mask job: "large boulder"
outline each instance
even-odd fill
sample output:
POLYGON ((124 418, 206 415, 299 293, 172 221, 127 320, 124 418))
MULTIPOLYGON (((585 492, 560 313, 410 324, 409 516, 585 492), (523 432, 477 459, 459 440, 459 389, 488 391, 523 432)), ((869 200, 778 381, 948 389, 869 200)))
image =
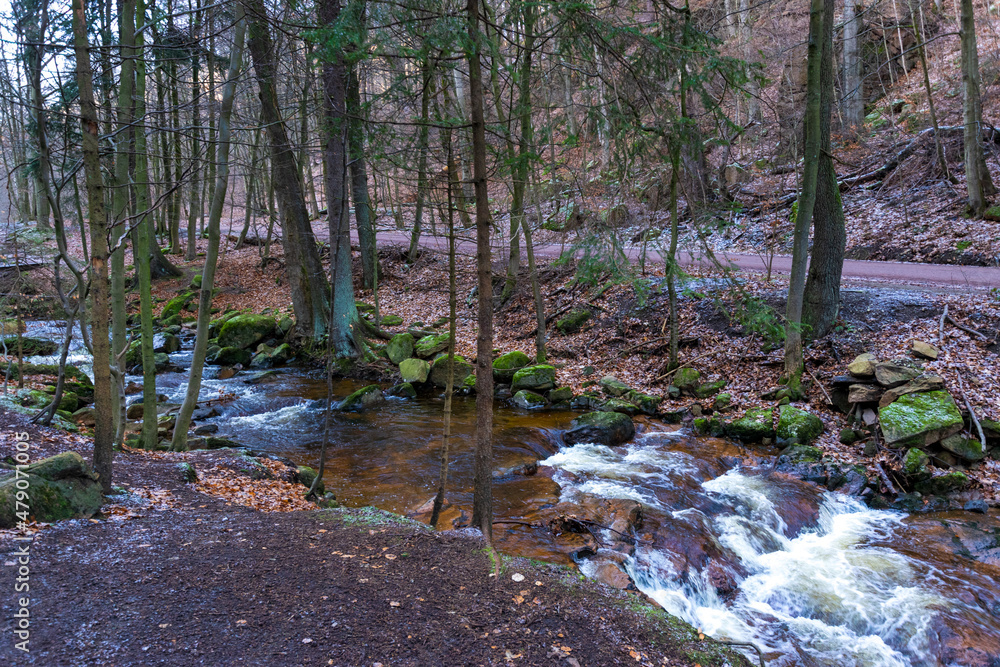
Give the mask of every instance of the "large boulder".
POLYGON ((530 359, 527 354, 518 350, 514 350, 501 355, 493 361, 492 365, 494 378, 497 383, 510 384, 514 375, 518 370, 527 366, 530 364, 530 359))
POLYGON ((915 484, 914 489, 924 495, 944 495, 962 489, 968 482, 968 477, 963 473, 959 471, 950 471, 930 478, 922 481, 915 484))
MULTIPOLYGON (((428 378, 433 385, 443 388, 447 386, 448 370, 448 354, 442 354, 434 359, 430 366, 430 370, 428 378)), ((459 387, 473 372, 472 364, 459 355, 455 355, 453 362, 454 374, 453 387, 459 387)))
POLYGON ((879 401, 879 407, 885 407, 892 403, 902 396, 908 394, 920 392, 934 391, 944 389, 944 383, 943 378, 938 375, 930 374, 923 374, 906 383, 888 390, 883 394, 879 401))
POLYGON ((64 452, 25 467, 20 475, 11 471, 0 478, 0 528, 13 528, 24 516, 23 511, 37 520, 46 522, 69 518, 91 516, 99 510, 104 500, 98 475, 92 471, 86 461, 77 452, 64 452), (19 491, 27 494, 27 499, 18 496, 19 491))
POLYGON ((822 432, 824 428, 822 420, 815 415, 790 405, 784 405, 779 410, 779 416, 776 433, 779 444, 808 444, 815 440, 822 432))
POLYGON ((409 358, 404 360, 398 365, 403 382, 408 383, 422 383, 427 381, 430 370, 430 363, 422 359, 409 358))
POLYGON ((355 391, 338 404, 337 409, 344 411, 361 411, 384 402, 385 398, 381 390, 378 385, 369 385, 355 391))
POLYGON ((963 426, 963 418, 952 398, 947 392, 939 390, 904 395, 891 404, 879 410, 879 419, 886 444, 891 447, 923 447, 939 441, 960 431, 963 426))
MULTIPOLYGON (((53 355, 59 350, 59 344, 53 341, 34 337, 22 336, 20 342, 22 346, 21 350, 24 356, 46 356, 53 355)), ((5 337, 2 341, 5 346, 9 356, 16 356, 18 349, 18 337, 15 335, 5 337)), ((0 346, 0 350, 4 349, 0 346)))
POLYGON ((566 445, 572 445, 578 443, 594 443, 609 446, 619 446, 634 437, 635 431, 634 425, 630 417, 618 412, 592 412, 580 416, 573 420, 570 429, 564 433, 563 438, 566 445))
POLYGON ((772 438, 775 434, 773 426, 773 410, 769 407, 748 409, 744 417, 730 423, 727 428, 727 434, 744 442, 758 442, 766 438, 772 438))
POLYGON ((211 355, 206 358, 206 362, 210 364, 224 366, 233 366, 240 364, 245 366, 250 363, 252 356, 250 351, 234 346, 221 347, 211 355))
POLYGON ((879 363, 875 364, 875 376, 878 383, 884 387, 891 388, 906 384, 921 375, 922 369, 919 363, 912 360, 903 358, 879 363))
POLYGON ((414 340, 412 335, 408 333, 402 333, 394 335, 387 345, 386 350, 387 355, 390 361, 395 364, 399 364, 413 355, 414 347, 414 340))
POLYGON ((424 336, 417 341, 414 346, 414 352, 417 357, 424 359, 429 358, 447 349, 450 341, 450 333, 444 333, 442 334, 424 336))
POLYGON ((605 376, 598 383, 606 395, 616 398, 623 397, 632 390, 629 386, 621 382, 612 376, 605 376))
POLYGON ((222 347, 250 348, 272 336, 276 328, 276 323, 273 317, 263 315, 245 314, 232 317, 223 324, 218 335, 218 344, 222 347))
POLYGON ((970 438, 961 433, 957 433, 943 439, 940 444, 944 449, 962 459, 973 462, 981 460, 985 457, 987 452, 980 441, 975 438, 970 438))
POLYGON ((515 392, 523 389, 527 389, 533 391, 545 391, 555 388, 556 384, 556 369, 550 365, 541 364, 539 365, 527 366, 516 371, 513 376, 511 389, 515 392))

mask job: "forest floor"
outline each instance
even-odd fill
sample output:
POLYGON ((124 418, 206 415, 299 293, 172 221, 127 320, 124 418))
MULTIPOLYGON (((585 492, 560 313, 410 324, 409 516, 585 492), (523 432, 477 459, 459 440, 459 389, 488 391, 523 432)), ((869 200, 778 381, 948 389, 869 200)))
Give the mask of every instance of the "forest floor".
MULTIPOLYGON (((499 665, 557 665, 567 667, 618 665, 750 665, 742 657, 673 618, 640 597, 586 580, 573 569, 505 556, 493 560, 478 532, 435 532, 421 524, 373 508, 296 511, 298 504, 288 502, 291 469, 279 461, 244 457, 231 450, 159 454, 127 449, 115 457, 116 494, 98 517, 34 526, 30 552, 30 654, 15 650, 12 630, 16 563, 13 531, 0 531, 2 606, 0 662, 7 665, 320 665, 358 666, 499 665), (191 463, 201 476, 197 484, 184 483, 179 463, 191 463), (260 479, 264 467, 276 479, 260 479)), ((0 421, 6 433, 29 432, 32 461, 70 448, 90 459, 90 439, 29 424, 23 415, 2 412, 0 421)), ((0 459, 14 454, 13 439, 0 441, 0 459)))

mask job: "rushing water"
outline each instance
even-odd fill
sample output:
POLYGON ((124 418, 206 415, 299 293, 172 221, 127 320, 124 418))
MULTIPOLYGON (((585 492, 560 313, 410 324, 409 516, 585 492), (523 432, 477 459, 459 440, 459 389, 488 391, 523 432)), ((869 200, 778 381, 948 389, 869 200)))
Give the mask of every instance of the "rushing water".
MULTIPOLYGON (((590 443, 562 447, 559 435, 575 415, 567 412, 527 412, 497 406, 494 432, 496 537, 501 548, 511 553, 567 563, 587 541, 580 535, 553 536, 545 522, 565 512, 606 502, 633 501, 641 504, 643 518, 636 545, 621 561, 637 587, 669 611, 712 636, 759 646, 769 665, 886 667, 1000 664, 1000 522, 994 512, 985 516, 940 513, 915 516, 870 509, 858 501, 766 469, 741 469, 736 461, 743 451, 728 442, 699 438, 654 422, 644 422, 634 440, 616 449, 590 443), (539 474, 526 474, 519 468, 538 460, 539 474)), ((442 442, 442 397, 434 393, 415 400, 392 399, 363 413, 333 414, 325 481, 344 505, 372 505, 425 518, 420 508, 435 494, 442 442)), ((284 368, 261 384, 246 384, 256 373, 245 371, 225 381, 209 366, 201 393, 202 400, 220 399, 219 432, 256 450, 285 456, 300 464, 317 465, 323 436, 326 384, 321 374, 284 368)), ((461 524, 471 506, 474 400, 455 397, 445 524, 461 524)), ((160 373, 157 390, 178 404, 186 391, 185 371, 160 373)), ((28 333, 62 338, 57 327, 34 323, 28 333)), ((334 398, 341 398, 362 385, 340 380, 334 384, 334 398)), ((189 349, 171 355, 172 363, 183 369, 191 362, 189 349)), ((70 363, 87 369, 87 355, 74 346, 70 363)), ((599 561, 576 558, 582 571, 593 574, 599 561)), ((616 536, 602 532, 609 544, 616 536)))

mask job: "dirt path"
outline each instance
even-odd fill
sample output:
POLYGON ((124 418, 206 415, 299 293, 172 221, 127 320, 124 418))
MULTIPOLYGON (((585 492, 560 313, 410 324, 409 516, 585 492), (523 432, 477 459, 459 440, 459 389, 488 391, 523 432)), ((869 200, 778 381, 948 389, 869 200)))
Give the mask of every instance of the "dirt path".
MULTIPOLYGON (((989 288, 1000 287, 1000 268, 953 265, 873 261, 845 260, 843 278, 879 284, 904 284, 948 288, 989 288)), ((740 270, 758 272, 767 272, 766 257, 733 253, 718 253, 719 261, 730 263, 740 270)), ((409 246, 409 234, 395 231, 379 231, 378 236, 379 243, 409 246)), ((550 259, 558 258, 568 245, 550 244, 535 245, 536 257, 550 259)), ((457 238, 457 252, 469 255, 475 255, 475 239, 467 230, 457 238)), ((684 266, 710 267, 713 263, 703 256, 681 251, 680 260, 684 266)), ((421 246, 442 251, 447 251, 447 237, 425 235, 421 237, 421 246)), ((771 271, 781 274, 790 273, 791 256, 774 256, 771 271)), ((651 265, 662 264, 663 260, 659 251, 650 248, 646 254, 646 261, 651 265)), ((642 252, 638 247, 624 250, 632 261, 638 261, 642 252)), ((325 239, 329 236, 322 227, 317 225, 317 237, 325 239)), ((494 253, 507 252, 506 247, 494 246, 494 253)), ((352 233, 352 241, 357 242, 356 234, 352 233)))

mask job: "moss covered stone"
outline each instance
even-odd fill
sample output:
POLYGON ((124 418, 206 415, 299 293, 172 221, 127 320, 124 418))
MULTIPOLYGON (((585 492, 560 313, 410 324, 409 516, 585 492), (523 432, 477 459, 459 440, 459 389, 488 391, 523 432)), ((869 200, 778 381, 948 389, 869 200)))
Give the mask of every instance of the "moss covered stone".
POLYGON ((512 391, 517 391, 521 389, 528 389, 534 391, 543 391, 553 389, 556 383, 556 369, 550 365, 541 364, 539 365, 528 366, 520 369, 515 372, 512 379, 512 391))
POLYGON ((425 336, 417 341, 414 346, 414 352, 417 357, 424 359, 431 357, 447 349, 450 341, 450 333, 443 333, 441 334, 425 336))
POLYGON ((512 398, 514 405, 523 409, 530 410, 535 410, 544 408, 547 404, 546 398, 534 392, 527 390, 519 390, 512 398))
POLYGON ((951 471, 920 482, 914 485, 915 490, 925 495, 944 495, 962 489, 968 482, 968 477, 963 473, 959 471, 951 471))
POLYGON ((408 333, 402 333, 394 335, 385 348, 389 360, 393 363, 398 365, 404 360, 409 358, 413 355, 414 347, 414 340, 412 335, 408 333))
POLYGON ((295 357, 295 350, 289 343, 281 343, 271 354, 271 358, 274 363, 286 363, 295 357))
POLYGON ((732 402, 731 394, 727 393, 720 393, 715 398, 713 402, 713 409, 719 411, 724 410, 730 406, 732 402))
POLYGON ((17 511, 24 511, 24 506, 17 506, 19 490, 27 493, 30 514, 39 521, 53 521, 67 518, 91 516, 98 511, 103 503, 102 491, 97 476, 82 457, 75 452, 64 452, 26 467, 22 476, 6 475, 0 479, 0 528, 12 528, 18 521, 17 511))
POLYGON ((694 431, 700 435, 706 435, 714 437, 720 437, 725 434, 726 426, 724 421, 714 415, 710 418, 704 417, 696 418, 693 423, 694 431))
POLYGON ((582 327, 592 316, 591 310, 586 309, 576 309, 571 311, 564 317, 558 320, 555 325, 556 329, 561 333, 566 335, 578 332, 582 327))
POLYGON ((720 379, 715 381, 702 384, 694 392, 697 397, 702 398, 707 398, 713 396, 721 391, 727 385, 727 381, 724 379, 720 379))
POLYGON ((409 383, 421 383, 426 382, 430 371, 430 363, 422 359, 409 358, 402 361, 399 365, 400 373, 403 381, 409 383))
POLYGON ((573 399, 574 393, 571 387, 559 387, 548 392, 548 400, 554 403, 567 402, 573 399))
POLYGON ((950 395, 944 391, 931 391, 904 395, 879 411, 879 420, 886 443, 889 447, 925 446, 941 440, 961 430, 963 425, 962 416, 950 395))
POLYGON ((611 398, 602 402, 599 406, 595 405, 595 408, 603 412, 616 412, 628 415, 633 416, 640 411, 635 404, 624 399, 616 398, 611 398))
POLYGON ((416 391, 412 384, 406 382, 402 382, 392 387, 384 392, 386 396, 408 399, 416 398, 416 391))
POLYGON ((941 447, 962 459, 973 462, 983 459, 986 455, 986 451, 981 442, 977 439, 968 437, 963 434, 959 433, 944 438, 941 442, 941 447))
MULTIPOLYGON (((298 466, 295 477, 298 482, 308 489, 311 488, 313 483, 317 476, 316 470, 308 466, 298 466)), ((317 495, 322 496, 325 494, 325 486, 322 480, 319 481, 316 491, 317 495)))
POLYGON ((161 323, 166 320, 179 316, 184 308, 193 300, 197 293, 189 290, 181 293, 167 301, 162 310, 160 316, 161 323))
POLYGON ((273 335, 276 328, 276 323, 273 317, 262 315, 245 314, 236 316, 229 319, 222 325, 218 337, 218 344, 222 347, 250 348, 254 346, 273 335))
POLYGON ((589 443, 602 444, 608 446, 618 446, 634 437, 635 431, 634 425, 630 417, 618 412, 591 412, 574 419, 569 430, 565 432, 563 438, 567 445, 572 445, 578 443, 589 443))
POLYGON ((392 327, 399 326, 403 324, 403 320, 400 316, 393 314, 388 314, 383 317, 380 323, 381 326, 386 327, 392 327))
MULTIPOLYGON (((446 387, 448 372, 448 354, 442 354, 434 359, 430 366, 429 377, 430 382, 434 385, 442 388, 446 387)), ((472 364, 459 355, 454 355, 454 387, 461 386, 468 377, 472 376, 473 372, 472 364)))
POLYGON ((249 364, 252 358, 252 354, 247 350, 236 347, 220 347, 215 353, 206 358, 207 363, 215 365, 226 366, 245 365, 249 364))
POLYGON ((518 350, 514 350, 501 355, 494 360, 492 365, 494 378, 496 382, 507 384, 511 383, 514 375, 516 371, 529 365, 531 359, 523 352, 518 350))
POLYGON ((381 390, 378 385, 368 385, 350 394, 342 401, 338 404, 337 409, 343 411, 362 411, 380 403, 384 402, 385 398, 381 390))
POLYGON ((930 472, 927 466, 929 460, 927 454, 919 448, 910 448, 904 457, 902 465, 902 470, 905 475, 912 479, 924 479, 930 476, 930 472))
POLYGON ((782 450, 782 456, 785 456, 794 463, 817 463, 821 461, 823 456, 823 451, 818 447, 812 445, 802 444, 794 444, 782 450))
POLYGON ((730 423, 727 429, 727 434, 744 442, 758 442, 764 439, 773 437, 775 433, 773 426, 773 416, 771 407, 764 408, 754 408, 747 411, 744 417, 730 423))
POLYGON ((629 401, 635 405, 640 413, 648 415, 654 415, 658 414, 659 406, 663 401, 662 397, 645 394, 635 391, 631 391, 624 397, 629 401))
POLYGON ((613 397, 622 397, 632 391, 632 389, 612 376, 604 376, 598 383, 604 392, 606 394, 613 397))
POLYGON ((822 420, 818 417, 808 412, 789 405, 783 405, 779 411, 779 418, 776 431, 778 442, 782 444, 809 444, 821 434, 824 428, 822 420))
POLYGON ((700 385, 700 372, 696 369, 684 367, 676 371, 672 385, 683 391, 694 392, 696 388, 700 385))
MULTIPOLYGON (((46 356, 53 355, 58 351, 59 346, 56 342, 44 339, 24 336, 21 337, 22 352, 24 356, 46 356)), ((3 338, 2 342, 6 347, 8 356, 16 356, 18 349, 18 337, 13 335, 3 338)))
POLYGON ((840 444, 849 445, 853 444, 859 439, 858 432, 851 428, 843 428, 839 434, 839 440, 840 444))

